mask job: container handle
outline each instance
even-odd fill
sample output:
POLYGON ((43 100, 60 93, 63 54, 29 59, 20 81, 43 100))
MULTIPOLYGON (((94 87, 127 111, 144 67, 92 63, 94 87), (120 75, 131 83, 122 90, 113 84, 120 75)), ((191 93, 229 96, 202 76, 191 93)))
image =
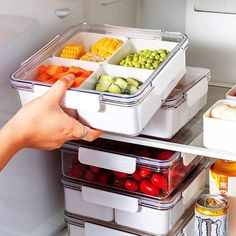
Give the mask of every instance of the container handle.
POLYGON ((133 213, 138 212, 139 208, 138 199, 133 197, 128 196, 110 192, 85 186, 82 186, 81 189, 82 193, 82 197, 84 201, 108 207, 133 213))
POLYGON ((205 77, 202 79, 186 92, 184 96, 185 96, 187 103, 188 106, 190 107, 205 94, 207 93, 208 89, 208 79, 209 78, 205 77))
POLYGON ((132 234, 122 231, 110 228, 99 225, 93 224, 94 223, 85 222, 84 226, 85 234, 87 236, 92 236, 96 235, 97 236, 130 236, 138 236, 140 235, 134 234, 132 234))
MULTIPOLYGON (((94 112, 98 112, 100 109, 100 95, 94 94, 81 93, 80 91, 67 90, 64 96, 61 98, 60 103, 63 107, 75 109, 79 110, 77 111, 79 112, 80 110, 94 112)), ((50 86, 45 86, 39 85, 35 84, 37 85, 33 85, 34 96, 35 98, 40 96, 46 93, 50 88, 50 86)))
POLYGON ((134 158, 127 156, 114 153, 106 152, 98 150, 83 147, 79 147, 78 156, 79 161, 84 164, 99 167, 106 169, 122 172, 130 174, 134 173, 136 169, 136 158, 134 158))
POLYGON ((186 153, 181 153, 181 154, 183 161, 184 166, 188 166, 196 157, 198 155, 194 154, 186 153))
POLYGON ((206 168, 204 168, 197 176, 188 186, 182 193, 183 200, 183 204, 188 206, 186 207, 188 207, 192 204, 194 199, 196 198, 196 195, 198 195, 205 189, 199 189, 199 186, 202 186, 202 183, 206 183, 206 168))

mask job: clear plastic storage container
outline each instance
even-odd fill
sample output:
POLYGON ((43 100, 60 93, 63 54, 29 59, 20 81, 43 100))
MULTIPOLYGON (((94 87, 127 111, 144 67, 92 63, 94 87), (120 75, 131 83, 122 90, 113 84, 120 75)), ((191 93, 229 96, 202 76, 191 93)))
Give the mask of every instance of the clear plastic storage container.
POLYGON ((80 211, 75 211, 81 208, 85 202, 87 209, 87 213, 91 212, 85 216, 92 218, 101 219, 93 216, 92 211, 95 211, 94 206, 102 206, 105 208, 109 207, 115 213, 113 221, 118 225, 145 232, 149 234, 160 235, 167 235, 169 232, 192 205, 205 188, 206 174, 206 169, 205 167, 208 162, 208 159, 203 159, 196 170, 181 184, 179 186, 168 198, 160 200, 150 197, 136 195, 132 195, 111 189, 107 190, 98 185, 81 181, 73 181, 63 176, 62 182, 65 190, 65 210, 72 215, 83 215, 80 211), (77 197, 81 195, 81 199, 77 197))
MULTIPOLYGON (((108 223, 81 216, 72 215, 65 211, 65 220, 68 224, 68 228, 69 236, 92 236, 96 235, 97 236, 101 235, 102 236, 139 236, 152 236, 150 234, 125 227, 121 227, 113 222, 108 223)), ((188 213, 183 220, 182 217, 173 228, 170 233, 166 234, 166 236, 188 236, 192 235, 194 227, 194 218, 192 217, 193 209, 191 206, 188 213)))
MULTIPOLYGON (((80 24, 70 28, 64 33, 58 36, 22 64, 20 68, 12 75, 11 80, 12 86, 18 90, 22 104, 25 104, 34 98, 43 94, 52 86, 46 82, 38 82, 35 77, 38 72, 40 65, 50 58, 55 56, 53 65, 57 64, 60 59, 60 65, 75 66, 86 63, 95 63, 99 68, 94 72, 99 76, 102 71, 116 71, 111 75, 121 77, 137 77, 136 79, 143 83, 133 95, 95 91, 95 86, 97 78, 91 75, 79 86, 68 90, 61 101, 62 106, 74 109, 78 111, 80 119, 88 125, 105 131, 130 135, 138 135, 161 105, 161 101, 167 97, 182 77, 186 71, 185 58, 185 53, 188 43, 187 37, 185 35, 178 33, 165 32, 157 30, 149 30, 101 25, 80 24), (92 42, 97 34, 111 37, 124 38, 124 43, 111 56, 109 60, 102 63, 98 63, 64 58, 58 58, 57 54, 65 44, 72 42, 75 37, 79 38, 82 35, 89 37, 85 42, 92 42), (163 48, 170 51, 165 60, 160 63, 157 69, 151 70, 121 66, 117 64, 120 58, 135 50, 148 49, 156 49, 163 48), (104 65, 106 67, 111 69, 103 69, 104 65)), ((94 71, 94 65, 90 70, 94 71)))
POLYGON ((208 69, 193 67, 187 67, 187 72, 165 101, 163 102, 161 107, 154 115, 145 127, 141 134, 167 139, 172 138, 176 133, 204 107, 207 103, 208 81, 210 78, 210 72, 208 69))
POLYGON ((117 141, 112 141, 104 139, 99 139, 91 143, 81 142, 79 143, 65 144, 61 151, 63 170, 63 175, 69 178, 88 182, 105 187, 109 189, 118 189, 130 194, 134 193, 143 196, 152 196, 161 199, 166 197, 171 194, 174 190, 194 168, 198 165, 202 158, 201 156, 186 157, 182 157, 181 153, 175 152, 137 145, 130 144, 117 141))

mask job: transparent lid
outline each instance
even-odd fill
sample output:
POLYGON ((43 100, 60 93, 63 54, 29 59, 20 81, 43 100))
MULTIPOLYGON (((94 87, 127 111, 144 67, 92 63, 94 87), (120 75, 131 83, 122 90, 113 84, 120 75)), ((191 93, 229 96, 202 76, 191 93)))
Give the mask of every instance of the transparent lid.
MULTIPOLYGON (((166 198, 161 200, 151 196, 147 197, 140 196, 136 194, 132 194, 125 192, 121 190, 118 191, 113 189, 109 189, 110 192, 121 194, 132 197, 137 198, 140 206, 143 206, 155 208, 161 210, 167 210, 173 208, 178 201, 182 198, 182 195, 185 190, 192 182, 201 172, 205 167, 208 162, 207 158, 203 158, 197 168, 181 183, 177 189, 166 198)), ((81 191, 81 187, 84 186, 91 187, 107 191, 107 187, 97 186, 96 184, 84 182, 84 181, 77 180, 75 181, 63 176, 62 179, 62 183, 64 187, 81 191)))
POLYGON ((62 34, 57 36, 50 42, 44 47, 27 60, 23 62, 21 66, 11 77, 11 82, 13 87, 20 89, 28 90, 32 91, 34 85, 41 85, 45 86, 50 87, 50 85, 41 83, 36 81, 25 80, 26 75, 29 73, 41 63, 45 60, 50 57, 63 45, 72 37, 81 32, 90 32, 106 34, 112 35, 116 36, 117 35, 126 37, 130 39, 134 38, 150 40, 154 40, 176 42, 176 46, 174 48, 168 56, 160 65, 147 79, 136 93, 132 95, 128 95, 107 93, 103 93, 93 90, 82 90, 78 87, 79 88, 71 88, 71 90, 75 90, 78 92, 93 94, 98 94, 101 96, 101 100, 130 104, 139 102, 146 96, 153 86, 152 82, 163 69, 180 49, 185 49, 187 45, 187 36, 180 33, 170 32, 166 32, 158 30, 153 30, 133 28, 113 26, 107 25, 101 25, 81 23, 70 28, 62 34))
POLYGON ((112 140, 112 141, 107 139, 99 138, 94 141, 89 143, 84 141, 73 142, 69 142, 63 145, 63 148, 66 149, 78 151, 79 147, 84 147, 87 149, 91 149, 105 152, 114 153, 131 157, 131 158, 135 158, 138 166, 147 167, 150 169, 166 169, 170 168, 176 164, 182 157, 180 152, 174 152, 168 159, 162 160, 157 158, 157 154, 167 150, 159 149, 145 146, 126 143, 112 140))
POLYGON ((177 85, 170 94, 166 100, 162 103, 162 107, 166 108, 170 108, 175 107, 182 103, 186 98, 185 97, 185 93, 188 91, 201 80, 206 77, 207 77, 208 81, 210 78, 210 71, 207 69, 203 68, 191 67, 187 66, 187 70, 186 73, 177 85))

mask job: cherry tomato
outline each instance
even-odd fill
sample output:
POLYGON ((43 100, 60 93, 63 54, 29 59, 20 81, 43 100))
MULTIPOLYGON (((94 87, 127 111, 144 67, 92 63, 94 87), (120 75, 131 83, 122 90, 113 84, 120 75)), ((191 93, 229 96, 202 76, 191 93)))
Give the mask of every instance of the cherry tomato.
POLYGON ((128 177, 128 174, 123 172, 116 171, 112 171, 115 176, 119 178, 123 178, 121 179, 126 178, 128 177))
POLYGON ((94 181, 96 177, 94 173, 90 170, 87 170, 84 177, 87 181, 94 181))
POLYGON ((157 154, 156 159, 161 160, 166 160, 170 159, 170 157, 175 153, 171 151, 166 150, 168 151, 164 151, 162 152, 157 154))
POLYGON ((139 170, 139 174, 142 178, 146 178, 146 177, 150 176, 151 172, 152 174, 151 170, 144 168, 140 168, 139 170))
POLYGON ((160 194, 160 190, 153 185, 152 184, 149 180, 142 180, 140 184, 140 188, 141 192, 142 192, 148 195, 155 196, 159 195, 160 194))
POLYGON ((69 176, 76 178, 78 178, 78 179, 83 177, 84 173, 84 165, 83 165, 79 163, 80 164, 74 165, 73 165, 69 173, 69 176))
POLYGON ((110 177, 110 174, 107 172, 102 172, 104 173, 100 173, 97 178, 97 181, 102 184, 107 185, 109 181, 110 177))
POLYGON ((124 179, 116 178, 114 178, 113 183, 114 186, 120 188, 122 188, 124 185, 124 179))
POLYGON ((163 175, 158 173, 154 173, 151 178, 151 183, 156 187, 165 191, 166 193, 168 190, 168 182, 167 178, 163 175))
POLYGON ((139 150, 135 150, 134 154, 139 156, 146 157, 151 157, 151 153, 150 152, 146 150, 141 149, 139 150))
POLYGON ((96 174, 100 172, 101 168, 99 167, 93 166, 91 166, 89 167, 92 172, 96 174))
POLYGON ((127 190, 134 192, 138 191, 139 187, 138 183, 134 180, 130 179, 128 179, 126 180, 124 185, 127 190))
POLYGON ((143 178, 141 177, 139 173, 139 169, 137 169, 132 175, 132 176, 136 181, 140 182, 143 178))

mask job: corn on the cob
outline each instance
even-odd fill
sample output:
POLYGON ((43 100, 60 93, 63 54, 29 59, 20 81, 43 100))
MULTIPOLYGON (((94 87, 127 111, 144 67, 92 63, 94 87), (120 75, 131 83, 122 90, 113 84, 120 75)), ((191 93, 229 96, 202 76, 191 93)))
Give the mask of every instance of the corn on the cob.
POLYGON ((78 59, 85 53, 84 46, 81 44, 77 44, 79 45, 66 45, 63 49, 60 55, 60 57, 74 59, 78 59))
POLYGON ((119 40, 114 38, 113 38, 104 37, 99 40, 91 47, 91 51, 96 54, 101 55, 102 55, 106 58, 110 56, 116 49, 122 45, 122 41, 119 40))

